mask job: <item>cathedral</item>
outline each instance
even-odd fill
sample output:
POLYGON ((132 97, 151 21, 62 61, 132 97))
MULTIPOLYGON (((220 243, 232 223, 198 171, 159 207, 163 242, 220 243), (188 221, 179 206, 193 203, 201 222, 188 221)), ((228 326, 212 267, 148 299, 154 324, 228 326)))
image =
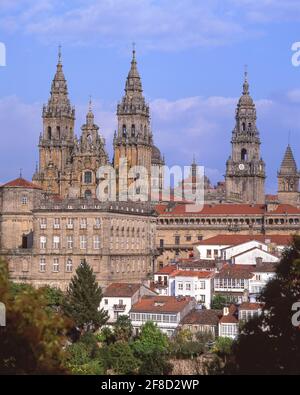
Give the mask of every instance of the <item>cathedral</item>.
MULTIPOLYGON (((102 133, 94 118, 92 104, 90 100, 85 122, 81 127, 81 135, 76 137, 75 110, 70 100, 60 52, 48 102, 42 109, 43 128, 39 138, 39 162, 31 182, 20 177, 0 186, 0 254, 8 261, 11 278, 18 282, 29 282, 39 286, 47 284, 65 289, 78 265, 85 259, 94 270, 98 282, 105 287, 113 281, 127 281, 140 282, 150 278, 159 266, 167 264, 173 259, 189 257, 195 243, 205 238, 221 234, 256 234, 265 235, 300 234, 299 172, 290 144, 286 149, 278 174, 278 191, 276 195, 265 195, 266 169, 260 150, 260 135, 256 124, 257 118, 255 103, 251 97, 247 72, 244 77, 242 92, 237 104, 231 140, 232 151, 226 163, 225 179, 212 186, 208 178, 204 175, 204 205, 202 211, 190 213, 184 198, 179 202, 163 200, 164 159, 154 141, 150 120, 150 109, 143 94, 141 78, 138 70, 135 50, 133 50, 130 67, 126 81, 124 94, 116 109, 117 125, 113 140, 113 159, 109 158, 102 133), (145 176, 131 171, 137 166, 143 166, 147 176, 152 176, 149 184, 147 201, 127 201, 118 196, 115 202, 100 202, 96 193, 100 182, 98 168, 108 165, 114 169, 117 177, 117 187, 121 184, 129 186, 135 181, 136 195, 140 193, 136 181, 145 176), (127 161, 128 175, 121 172, 123 159, 127 161), (152 190, 160 192, 153 197, 152 190)), ((198 182, 197 165, 194 159, 189 177, 178 184, 181 189, 193 191, 198 182)))
POLYGON ((120 160, 126 157, 128 171, 135 166, 144 166, 150 179, 152 167, 158 168, 156 181, 157 187, 162 187, 162 168, 164 161, 158 148, 154 145, 150 122, 150 111, 143 95, 142 82, 138 71, 135 50, 133 50, 131 65, 127 78, 125 88, 125 93, 117 109, 118 126, 114 138, 114 157, 111 164, 105 146, 105 141, 99 132, 99 128, 95 123, 91 100, 86 118, 86 122, 81 128, 81 137, 77 139, 74 131, 75 117, 75 111, 70 102, 66 80, 63 72, 63 68, 60 51, 55 75, 51 87, 50 97, 47 104, 43 108, 43 129, 39 141, 39 164, 33 177, 33 182, 47 192, 58 195, 63 198, 95 198, 98 181, 97 174, 99 167, 112 164, 119 175, 120 160))

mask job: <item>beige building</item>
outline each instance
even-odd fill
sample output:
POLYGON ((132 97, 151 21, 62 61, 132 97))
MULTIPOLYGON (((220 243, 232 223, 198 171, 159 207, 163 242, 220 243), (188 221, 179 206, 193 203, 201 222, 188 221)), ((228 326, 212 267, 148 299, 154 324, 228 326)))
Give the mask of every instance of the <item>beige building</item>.
POLYGON ((115 281, 123 281, 140 282, 150 276, 155 269, 155 244, 156 216, 150 204, 136 203, 101 203, 95 199, 62 199, 45 194, 32 183, 20 178, 0 188, 1 204, 1 254, 8 260, 11 278, 18 282, 29 282, 37 286, 49 284, 65 290, 78 265, 85 259, 93 269, 99 283, 103 286, 115 281))

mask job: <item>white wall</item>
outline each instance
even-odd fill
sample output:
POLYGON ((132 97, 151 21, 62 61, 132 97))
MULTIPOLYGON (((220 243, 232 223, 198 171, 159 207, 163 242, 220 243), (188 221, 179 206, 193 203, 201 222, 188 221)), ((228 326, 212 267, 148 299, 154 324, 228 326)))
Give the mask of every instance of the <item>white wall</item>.
POLYGON ((256 265, 256 259, 258 258, 262 258, 263 262, 278 262, 279 258, 267 252, 260 249, 261 248, 256 248, 252 250, 245 252, 238 256, 231 258, 234 259, 232 263, 239 264, 256 265))

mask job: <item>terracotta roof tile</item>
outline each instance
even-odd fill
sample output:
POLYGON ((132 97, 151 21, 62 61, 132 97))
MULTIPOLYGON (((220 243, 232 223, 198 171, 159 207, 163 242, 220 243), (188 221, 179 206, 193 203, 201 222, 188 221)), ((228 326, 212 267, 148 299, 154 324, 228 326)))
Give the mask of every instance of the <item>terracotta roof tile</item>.
POLYGON ((214 273, 210 271, 204 271, 186 270, 178 270, 171 274, 171 277, 179 276, 186 277, 193 277, 204 278, 208 278, 212 277, 214 273))
POLYGON ((154 273, 157 274, 171 274, 177 270, 177 269, 176 265, 167 265, 160 269, 156 272, 154 273))
POLYGON ((112 283, 106 288, 104 293, 103 296, 106 297, 131 297, 140 289, 141 285, 142 284, 136 283, 112 283))
POLYGON ((41 189, 40 187, 36 185, 31 182, 20 177, 7 183, 1 186, 1 188, 8 188, 6 187, 14 188, 18 188, 37 189, 41 189))
POLYGON ((248 302, 244 302, 240 304, 239 309, 240 310, 258 310, 263 308, 263 304, 261 303, 254 303, 248 302))
POLYGON ((199 310, 193 309, 192 311, 185 316, 181 322, 181 324, 188 324, 207 325, 218 325, 220 319, 222 315, 222 310, 203 309, 199 310))
POLYGON ((190 297, 185 297, 177 298, 173 296, 144 296, 137 303, 132 306, 131 312, 142 312, 165 313, 179 313, 194 299, 190 297))

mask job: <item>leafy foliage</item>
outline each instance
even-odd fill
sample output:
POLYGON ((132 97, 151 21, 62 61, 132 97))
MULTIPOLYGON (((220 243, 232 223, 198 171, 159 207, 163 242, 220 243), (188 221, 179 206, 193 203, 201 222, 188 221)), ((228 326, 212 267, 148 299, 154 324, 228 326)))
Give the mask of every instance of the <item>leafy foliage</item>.
POLYGON ((220 310, 221 310, 228 305, 227 298, 221 295, 217 295, 213 297, 211 305, 211 309, 220 310))
POLYGON ((117 320, 114 326, 114 335, 116 340, 119 341, 129 341, 132 335, 133 329, 129 316, 125 315, 120 315, 117 319, 117 320))
POLYGON ((25 374, 64 373, 66 370, 63 365, 63 348, 66 342, 65 334, 70 326, 70 322, 61 315, 47 309, 47 304, 42 290, 36 290, 30 286, 18 287, 12 287, 9 281, 7 264, 0 260, 0 299, 6 306, 6 327, 1 328, 0 345, 0 372, 10 374, 25 374))
POLYGON ((132 349, 128 343, 121 341, 117 341, 117 342, 108 346, 100 351, 100 355, 102 356, 102 360, 105 361, 105 365, 106 369, 111 369, 114 374, 121 374, 125 375, 130 374, 136 374, 140 365, 140 361, 135 357, 132 349))
POLYGON ((234 355, 238 373, 259 374, 300 374, 300 332, 299 327, 292 325, 292 305, 300 300, 300 236, 295 236, 292 246, 286 249, 276 271, 276 277, 269 282, 264 289, 261 296, 261 301, 265 303, 262 315, 251 320, 244 326, 242 331, 234 348, 234 355))
POLYGON ((157 327, 153 322, 149 321, 142 326, 140 335, 136 341, 132 345, 136 357, 140 359, 141 363, 139 373, 147 375, 154 374, 160 375, 163 374, 168 374, 171 369, 171 367, 167 360, 169 354, 170 348, 169 341, 166 335, 162 333, 158 327, 157 327))

